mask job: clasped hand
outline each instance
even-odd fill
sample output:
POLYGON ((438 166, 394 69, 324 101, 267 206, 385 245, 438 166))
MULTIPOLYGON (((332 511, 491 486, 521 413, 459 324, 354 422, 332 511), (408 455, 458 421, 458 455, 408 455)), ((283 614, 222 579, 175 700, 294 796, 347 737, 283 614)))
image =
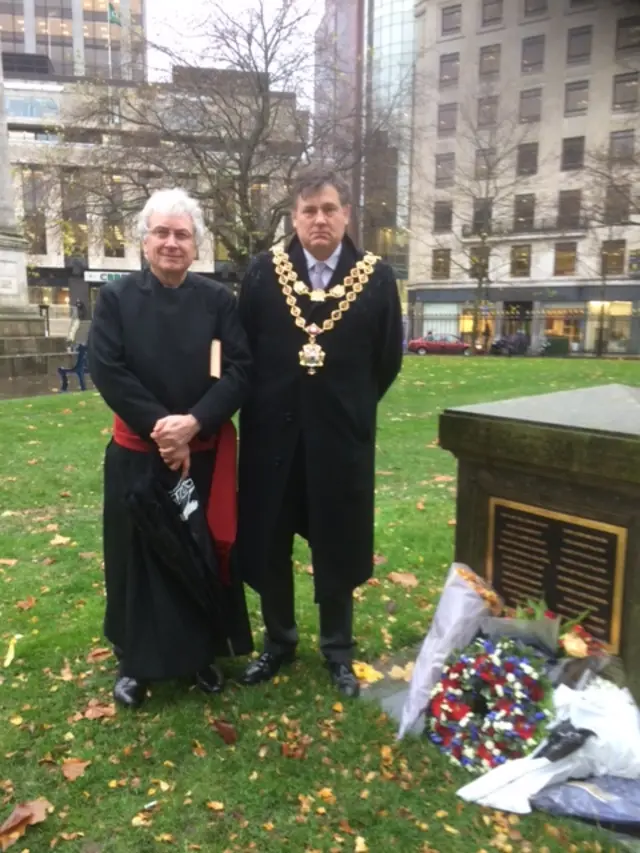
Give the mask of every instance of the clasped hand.
POLYGON ((169 415, 157 421, 151 434, 151 438, 158 446, 161 457, 170 469, 175 471, 180 469, 183 477, 188 475, 190 467, 190 455, 189 442, 199 433, 200 426, 197 420, 191 415, 169 415))

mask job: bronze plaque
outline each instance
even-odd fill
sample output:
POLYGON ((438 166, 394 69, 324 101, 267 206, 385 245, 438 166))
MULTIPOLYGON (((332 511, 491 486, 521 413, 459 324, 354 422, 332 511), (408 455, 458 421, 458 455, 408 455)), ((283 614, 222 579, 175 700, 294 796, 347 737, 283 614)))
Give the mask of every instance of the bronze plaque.
POLYGON ((576 618, 588 610, 589 614, 583 624, 590 633, 605 644, 613 654, 619 654, 622 616, 624 573, 627 539, 627 529, 576 516, 549 511, 537 507, 491 497, 489 508, 489 535, 486 573, 489 580, 510 607, 530 600, 545 601, 550 610, 566 618, 576 618))

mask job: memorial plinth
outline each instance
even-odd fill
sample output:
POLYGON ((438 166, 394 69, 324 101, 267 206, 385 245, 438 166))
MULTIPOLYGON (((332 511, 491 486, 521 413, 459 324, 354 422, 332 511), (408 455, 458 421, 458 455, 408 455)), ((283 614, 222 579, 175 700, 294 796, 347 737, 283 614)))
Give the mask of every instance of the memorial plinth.
POLYGON ((587 613, 585 627, 623 659, 630 688, 640 698, 640 389, 616 384, 445 410, 440 419, 440 446, 458 458, 458 492, 455 560, 471 565, 490 580, 510 605, 544 599, 549 608, 570 619, 587 613))

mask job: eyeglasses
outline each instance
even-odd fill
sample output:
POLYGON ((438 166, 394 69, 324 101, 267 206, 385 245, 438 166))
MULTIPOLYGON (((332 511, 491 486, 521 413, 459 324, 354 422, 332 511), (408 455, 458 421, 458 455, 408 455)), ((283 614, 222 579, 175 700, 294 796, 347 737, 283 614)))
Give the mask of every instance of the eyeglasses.
POLYGON ((193 234, 190 232, 182 229, 173 231, 171 229, 160 227, 156 227, 148 233, 156 239, 162 241, 167 241, 172 234, 176 241, 180 243, 188 242, 193 240, 193 234))

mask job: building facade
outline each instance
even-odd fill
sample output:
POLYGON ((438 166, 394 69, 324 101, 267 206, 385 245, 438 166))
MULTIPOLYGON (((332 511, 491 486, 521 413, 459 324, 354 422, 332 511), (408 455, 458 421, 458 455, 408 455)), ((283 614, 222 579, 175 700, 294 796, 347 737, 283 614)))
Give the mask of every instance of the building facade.
POLYGON ((12 65, 18 73, 29 73, 33 67, 32 57, 42 56, 50 60, 54 74, 61 76, 109 77, 119 79, 144 80, 146 71, 145 40, 146 25, 144 0, 37 0, 4 0, 0 5, 0 38, 3 55, 15 57, 12 65))
POLYGON ((489 337, 524 331, 532 341, 554 336, 568 338, 572 350, 593 351, 601 342, 610 353, 640 352, 640 224, 637 184, 640 59, 640 10, 637 3, 587 0, 415 0, 415 16, 418 51, 414 112, 409 295, 410 334, 415 337, 438 332, 470 336, 473 313, 481 306, 483 330, 489 337))

